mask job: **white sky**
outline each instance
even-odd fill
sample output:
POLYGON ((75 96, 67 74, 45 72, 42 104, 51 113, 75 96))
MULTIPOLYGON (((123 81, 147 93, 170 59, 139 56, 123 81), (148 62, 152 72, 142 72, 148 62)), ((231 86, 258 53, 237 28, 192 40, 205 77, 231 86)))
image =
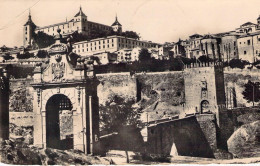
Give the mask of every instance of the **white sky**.
POLYGON ((205 34, 223 32, 233 30, 242 24, 248 21, 255 22, 260 13, 260 0, 120 0, 34 0, 0 0, 0 46, 5 45, 10 47, 22 45, 22 38, 23 26, 28 18, 28 8, 31 8, 32 19, 37 26, 44 26, 65 21, 67 16, 69 21, 78 11, 81 4, 84 13, 88 16, 88 20, 109 25, 113 24, 117 12, 119 21, 123 26, 123 30, 132 30, 141 34, 142 39, 160 43, 176 41, 180 38, 184 39, 195 33, 205 34))

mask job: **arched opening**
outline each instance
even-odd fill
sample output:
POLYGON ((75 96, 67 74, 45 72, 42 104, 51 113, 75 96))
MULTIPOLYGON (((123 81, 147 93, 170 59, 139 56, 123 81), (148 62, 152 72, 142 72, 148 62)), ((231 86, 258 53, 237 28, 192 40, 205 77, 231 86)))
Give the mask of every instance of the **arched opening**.
POLYGON ((72 149, 73 147, 73 129, 72 108, 72 104, 69 98, 66 96, 62 94, 56 94, 49 98, 46 105, 46 146, 50 148, 61 149, 63 150, 68 149, 72 149))
POLYGON ((201 113, 205 113, 210 112, 209 107, 209 102, 207 100, 203 100, 201 103, 201 113))

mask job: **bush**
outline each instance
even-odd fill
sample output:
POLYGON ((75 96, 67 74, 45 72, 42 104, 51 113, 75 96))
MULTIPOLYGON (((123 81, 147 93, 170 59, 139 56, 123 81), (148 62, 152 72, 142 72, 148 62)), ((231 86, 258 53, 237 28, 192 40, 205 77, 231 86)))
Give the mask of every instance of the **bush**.
POLYGON ((17 56, 18 59, 28 59, 34 57, 34 54, 32 53, 26 52, 23 54, 18 53, 17 56))
POLYGON ((39 58, 47 58, 48 57, 49 58, 48 52, 44 50, 39 50, 36 56, 39 58))
POLYGON ((229 62, 229 66, 232 68, 237 68, 244 69, 245 67, 245 65, 250 64, 248 62, 238 59, 233 59, 229 62))

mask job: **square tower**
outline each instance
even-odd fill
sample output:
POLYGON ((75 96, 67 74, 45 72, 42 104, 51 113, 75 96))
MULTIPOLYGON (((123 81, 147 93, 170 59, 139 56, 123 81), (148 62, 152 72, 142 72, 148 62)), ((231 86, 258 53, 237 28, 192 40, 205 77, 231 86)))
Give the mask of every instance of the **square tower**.
POLYGON ((224 80, 223 67, 221 63, 215 63, 200 63, 192 64, 186 67, 184 71, 185 93, 185 101, 186 105, 185 110, 186 112, 199 113, 203 114, 208 113, 216 114, 218 118, 218 115, 221 108, 225 108, 225 95, 224 80))

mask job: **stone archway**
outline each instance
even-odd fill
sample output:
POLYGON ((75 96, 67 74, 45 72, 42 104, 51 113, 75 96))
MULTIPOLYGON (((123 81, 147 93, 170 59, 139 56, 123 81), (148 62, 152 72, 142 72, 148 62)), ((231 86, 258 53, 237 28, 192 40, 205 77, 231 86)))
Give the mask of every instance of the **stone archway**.
POLYGON ((209 102, 207 100, 203 100, 201 103, 201 113, 209 112, 209 102))
POLYGON ((66 96, 62 94, 55 94, 48 99, 46 106, 46 146, 52 148, 65 150, 66 149, 73 149, 73 129, 72 104, 69 98, 66 96))

